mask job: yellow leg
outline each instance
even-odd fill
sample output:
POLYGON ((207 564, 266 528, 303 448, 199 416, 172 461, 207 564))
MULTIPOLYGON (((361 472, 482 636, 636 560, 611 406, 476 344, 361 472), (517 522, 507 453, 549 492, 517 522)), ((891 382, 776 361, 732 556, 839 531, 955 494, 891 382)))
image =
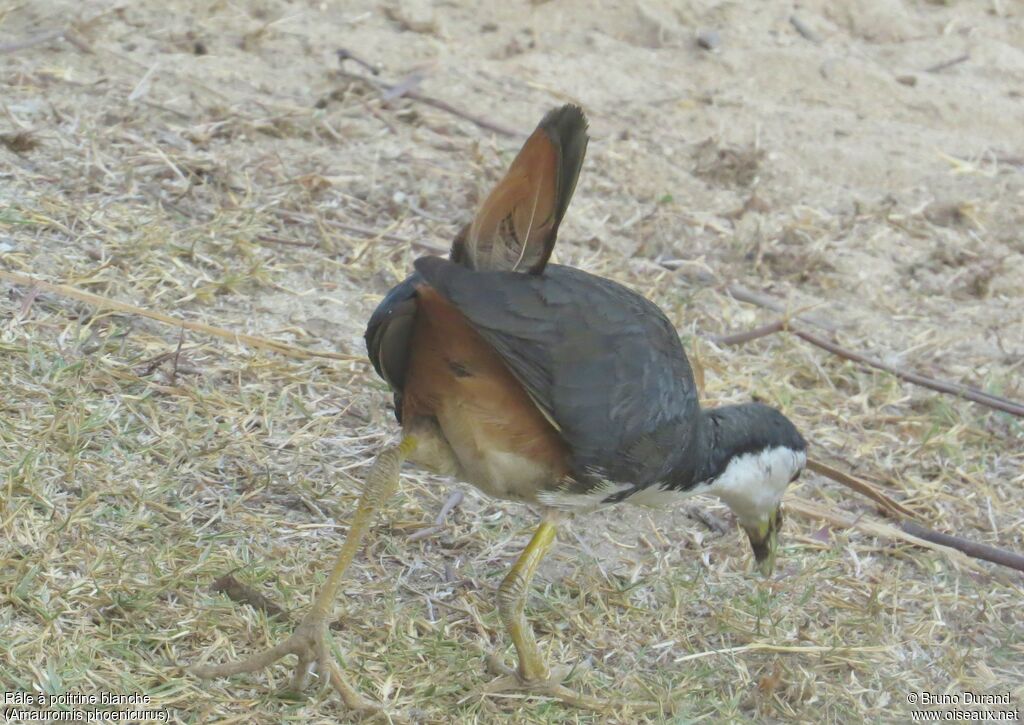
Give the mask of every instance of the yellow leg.
POLYGON ((333 660, 329 657, 327 644, 328 626, 338 588, 377 512, 398 487, 401 464, 416 448, 417 443, 414 437, 406 436, 399 445, 387 449, 379 455, 368 477, 347 536, 330 574, 308 613, 288 638, 274 647, 242 660, 216 665, 198 665, 190 668, 194 674, 204 679, 255 671, 268 666, 287 654, 296 654, 298 663, 291 685, 293 690, 302 691, 308 683, 311 664, 315 663, 322 683, 330 682, 348 707, 355 709, 372 708, 344 678, 333 660))
POLYGON ((483 688, 482 693, 491 694, 512 691, 524 691, 554 697, 573 706, 605 712, 609 706, 608 702, 580 694, 562 685, 561 681, 570 668, 560 667, 556 673, 551 673, 536 642, 533 630, 524 615, 524 606, 533 577, 539 565, 554 543, 558 516, 550 511, 538 527, 531 540, 499 587, 496 601, 499 615, 515 646, 518 657, 517 671, 510 670, 500 663, 500 658, 494 656, 488 661, 489 668, 500 676, 483 688))
MULTIPOLYGON (((559 518, 556 512, 548 511, 526 546, 498 589, 498 613, 515 646, 520 666, 514 671, 504 666, 499 655, 491 655, 487 661, 487 668, 499 677, 478 690, 482 694, 497 694, 503 692, 529 692, 559 699, 567 705, 606 713, 616 703, 579 693, 563 685, 562 680, 572 669, 564 666, 549 672, 533 631, 522 612, 533 576, 555 542, 555 529, 559 518)), ((659 702, 618 700, 618 705, 628 706, 638 712, 664 710, 659 702)))
POLYGON ((535 640, 534 633, 524 614, 524 608, 530 585, 540 563, 555 541, 556 525, 545 518, 538 527, 531 540, 499 587, 497 597, 499 615, 515 646, 519 660, 518 671, 520 678, 525 682, 546 680, 550 674, 535 640))

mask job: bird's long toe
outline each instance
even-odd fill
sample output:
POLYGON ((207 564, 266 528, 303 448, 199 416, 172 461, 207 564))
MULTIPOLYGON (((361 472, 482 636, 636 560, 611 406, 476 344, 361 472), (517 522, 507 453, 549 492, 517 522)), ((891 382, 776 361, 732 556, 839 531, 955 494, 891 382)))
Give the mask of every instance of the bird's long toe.
POLYGON ((574 707, 601 712, 606 712, 614 707, 614 702, 582 694, 562 683, 577 669, 566 665, 553 667, 545 678, 524 678, 518 671, 506 666, 498 654, 492 654, 487 659, 487 669, 496 678, 481 688, 480 693, 484 695, 498 695, 506 693, 526 693, 554 698, 574 707))
POLYGON ((329 655, 327 620, 314 611, 309 614, 296 628, 288 638, 277 645, 245 658, 216 665, 194 665, 189 670, 195 675, 203 679, 211 679, 261 670, 288 655, 294 655, 299 659, 287 690, 296 693, 303 692, 315 674, 323 687, 329 684, 339 695, 350 710, 376 710, 380 707, 365 699, 347 681, 329 655))

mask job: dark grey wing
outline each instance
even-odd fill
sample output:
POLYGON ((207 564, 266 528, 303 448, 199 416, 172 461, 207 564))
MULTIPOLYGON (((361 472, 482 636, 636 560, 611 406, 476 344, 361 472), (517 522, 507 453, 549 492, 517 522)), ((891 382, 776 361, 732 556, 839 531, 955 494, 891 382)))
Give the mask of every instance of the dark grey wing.
POLYGON ((617 283, 568 267, 550 264, 542 275, 471 271, 435 256, 417 260, 416 267, 426 282, 452 302, 502 358, 539 407, 559 429, 571 450, 573 475, 585 489, 602 480, 634 484, 641 488, 683 470, 691 456, 699 407, 692 372, 675 329, 656 305, 617 283))
POLYGON ((390 290, 379 304, 370 319, 364 335, 369 357, 376 371, 391 387, 394 392, 396 418, 401 422, 402 392, 409 363, 410 345, 417 307, 415 285, 422 282, 422 277, 415 272, 390 290))

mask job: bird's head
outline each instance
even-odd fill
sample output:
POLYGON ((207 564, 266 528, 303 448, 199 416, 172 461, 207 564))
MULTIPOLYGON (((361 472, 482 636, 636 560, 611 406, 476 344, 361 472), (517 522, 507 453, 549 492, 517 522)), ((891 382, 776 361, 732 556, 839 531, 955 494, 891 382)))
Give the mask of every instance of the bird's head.
POLYGON ((706 411, 704 423, 708 448, 707 492, 718 495, 732 510, 750 540, 758 570, 765 576, 770 575, 774 567, 782 521, 781 500, 788 485, 798 477, 806 464, 806 442, 789 419, 773 408, 757 403, 727 406, 706 411))

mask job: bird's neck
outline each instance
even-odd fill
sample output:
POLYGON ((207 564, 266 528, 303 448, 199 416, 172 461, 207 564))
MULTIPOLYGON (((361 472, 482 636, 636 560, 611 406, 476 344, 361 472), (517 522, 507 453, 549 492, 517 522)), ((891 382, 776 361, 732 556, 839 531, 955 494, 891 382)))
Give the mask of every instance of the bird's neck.
POLYGON ((725 470, 731 460, 742 453, 745 447, 744 437, 732 415, 721 415, 721 409, 704 410, 700 412, 699 435, 700 464, 695 472, 695 484, 705 484, 719 478, 725 470))

